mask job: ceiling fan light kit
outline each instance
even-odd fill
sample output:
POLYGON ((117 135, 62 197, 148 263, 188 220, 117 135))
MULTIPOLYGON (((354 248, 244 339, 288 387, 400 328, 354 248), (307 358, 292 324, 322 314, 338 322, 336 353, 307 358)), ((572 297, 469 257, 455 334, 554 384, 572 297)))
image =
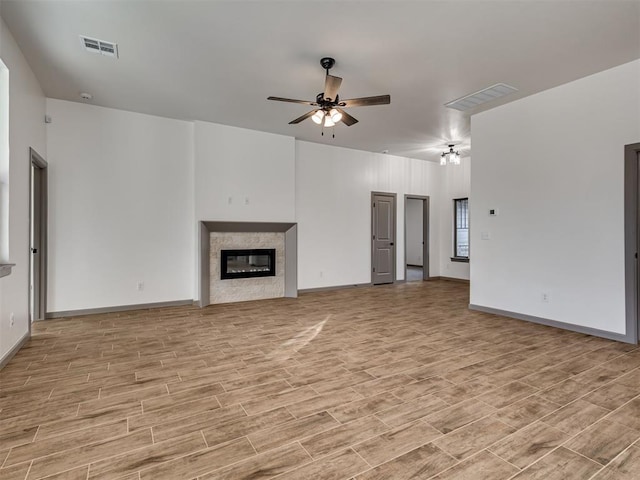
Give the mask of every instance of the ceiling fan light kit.
POLYGON ((310 118, 317 124, 321 124, 325 127, 332 127, 342 119, 342 114, 338 110, 334 108, 327 112, 321 109, 317 110, 310 118))
POLYGON ((342 109, 346 108, 360 106, 366 106, 390 104, 390 95, 384 95, 343 100, 339 99, 338 91, 343 79, 329 74, 329 70, 335 65, 335 60, 330 57, 325 57, 320 60, 321 66, 326 70, 324 91, 318 94, 315 101, 308 101, 291 99, 287 98, 269 96, 268 100, 309 105, 317 108, 289 122, 289 124, 297 124, 310 117, 313 122, 323 127, 332 127, 341 122, 348 126, 353 125, 359 121, 342 109))

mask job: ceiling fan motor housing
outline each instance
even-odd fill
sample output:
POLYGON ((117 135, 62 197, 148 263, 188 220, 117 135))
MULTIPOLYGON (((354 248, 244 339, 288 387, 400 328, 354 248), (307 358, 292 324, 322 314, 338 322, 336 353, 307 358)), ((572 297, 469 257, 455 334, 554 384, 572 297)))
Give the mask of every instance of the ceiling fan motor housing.
POLYGON ((335 59, 334 59, 330 57, 323 57, 320 61, 321 66, 327 71, 332 68, 335 64, 335 59))
POLYGON ((335 101, 331 101, 324 98, 324 92, 320 92, 316 97, 316 101, 317 105, 323 109, 328 110, 337 106, 344 106, 344 104, 341 105, 339 101, 339 95, 336 95, 335 101))

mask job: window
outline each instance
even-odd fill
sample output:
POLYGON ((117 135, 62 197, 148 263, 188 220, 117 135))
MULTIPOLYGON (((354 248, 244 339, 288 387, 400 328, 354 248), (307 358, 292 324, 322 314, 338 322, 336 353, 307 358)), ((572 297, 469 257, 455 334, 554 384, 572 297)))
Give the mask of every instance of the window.
POLYGON ((460 199, 454 199, 454 256, 451 260, 458 261, 469 261, 469 221, 468 198, 462 198, 460 199))

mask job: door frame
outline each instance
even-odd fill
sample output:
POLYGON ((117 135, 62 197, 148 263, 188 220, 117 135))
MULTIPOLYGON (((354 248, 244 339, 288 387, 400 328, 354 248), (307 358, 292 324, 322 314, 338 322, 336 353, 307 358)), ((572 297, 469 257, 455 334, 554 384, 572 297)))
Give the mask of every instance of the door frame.
POLYGON ((625 341, 638 345, 640 326, 639 307, 640 295, 639 290, 640 284, 638 262, 638 254, 640 250, 640 236, 639 232, 640 226, 640 181, 639 177, 640 171, 639 165, 640 161, 640 143, 625 145, 624 174, 624 215, 625 259, 625 301, 626 323, 625 341))
POLYGON ((430 278, 429 271, 430 262, 429 253, 429 233, 430 203, 430 197, 428 196, 405 194, 404 197, 404 279, 407 280, 407 204, 409 199, 422 200, 423 204, 423 226, 422 239, 423 243, 422 247, 423 269, 423 280, 427 280, 430 278))
POLYGON ((33 148, 29 148, 29 240, 28 244, 29 266, 29 282, 28 286, 29 292, 29 332, 31 329, 31 323, 35 320, 43 320, 46 318, 47 304, 47 277, 48 231, 47 227, 48 223, 48 163, 33 148), (38 285, 32 290, 34 258, 32 251, 31 239, 34 226, 32 216, 32 210, 35 206, 33 203, 34 167, 41 170, 40 198, 34 201, 39 201, 40 213, 39 223, 40 235, 40 242, 38 254, 38 259, 40 274, 38 285), (34 312, 37 318, 33 319, 31 310, 32 300, 38 293, 38 302, 34 304, 38 306, 38 312, 34 312))
POLYGON ((374 285, 374 274, 373 269, 375 257, 375 248, 373 236, 374 234, 374 197, 377 195, 390 196, 394 198, 393 226, 394 240, 394 247, 392 267, 393 271, 393 283, 397 283, 397 211, 398 207, 397 200, 397 193, 376 191, 372 191, 370 198, 370 220, 371 218, 370 235, 371 261, 370 265, 371 285, 374 285))

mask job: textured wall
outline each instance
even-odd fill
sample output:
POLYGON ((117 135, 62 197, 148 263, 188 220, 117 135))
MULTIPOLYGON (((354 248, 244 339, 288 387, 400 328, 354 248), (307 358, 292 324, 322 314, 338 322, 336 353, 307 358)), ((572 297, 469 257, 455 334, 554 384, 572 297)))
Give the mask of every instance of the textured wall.
POLYGON ((211 304, 284 297, 285 269, 284 233, 276 232, 257 232, 253 233, 227 232, 211 232, 210 237, 210 300, 211 304), (276 248, 276 277, 266 277, 220 280, 220 251, 224 249, 257 249, 260 248, 276 248))

